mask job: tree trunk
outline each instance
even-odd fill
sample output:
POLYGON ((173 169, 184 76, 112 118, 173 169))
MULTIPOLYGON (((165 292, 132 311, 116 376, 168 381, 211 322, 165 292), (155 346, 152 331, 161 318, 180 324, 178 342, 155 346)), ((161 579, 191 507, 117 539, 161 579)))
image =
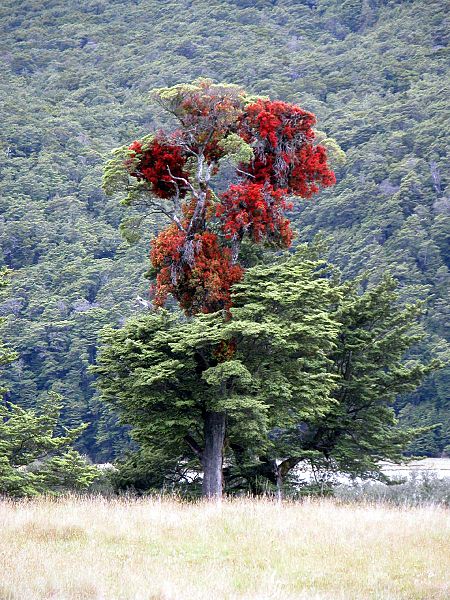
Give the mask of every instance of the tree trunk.
POLYGON ((223 487, 223 451, 225 435, 225 413, 212 412, 208 411, 205 416, 204 427, 204 448, 202 460, 203 472, 202 495, 207 498, 221 498, 223 487))

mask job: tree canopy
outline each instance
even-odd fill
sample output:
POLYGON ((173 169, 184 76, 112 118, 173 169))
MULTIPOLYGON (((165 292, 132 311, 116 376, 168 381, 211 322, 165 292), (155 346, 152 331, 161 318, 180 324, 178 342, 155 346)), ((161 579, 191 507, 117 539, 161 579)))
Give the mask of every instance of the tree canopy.
POLYGON ((332 270, 309 249, 301 248, 295 255, 279 259, 275 264, 250 267, 241 282, 233 287, 231 319, 218 312, 185 320, 178 314, 160 310, 128 322, 122 329, 107 328, 102 334, 102 348, 96 369, 103 397, 117 409, 124 422, 132 426, 132 435, 141 450, 126 463, 120 486, 162 487, 185 484, 204 468, 204 455, 209 435, 207 413, 225 415, 223 433, 225 490, 259 492, 273 485, 281 489, 293 468, 306 460, 317 469, 367 477, 380 475, 380 460, 400 460, 406 444, 421 431, 416 428, 400 429, 392 407, 397 395, 416 388, 426 374, 438 365, 405 360, 405 353, 421 334, 417 321, 420 306, 396 306, 395 282, 388 277, 372 290, 361 292, 357 283, 341 283, 332 270))
POLYGON ((230 308, 230 287, 241 279, 243 271, 240 249, 244 237, 255 243, 281 248, 290 246, 293 234, 285 211, 294 207, 289 198, 308 197, 335 183, 335 177, 328 164, 326 148, 315 141, 316 135, 312 127, 316 121, 315 116, 296 105, 264 98, 250 98, 240 86, 214 83, 207 79, 152 91, 152 97, 176 122, 176 129, 169 132, 161 131, 113 151, 114 156, 105 167, 104 188, 107 193, 126 192, 125 204, 139 207, 167 218, 171 222, 152 242, 150 257, 156 281, 154 287, 154 302, 158 307, 164 305, 170 293, 188 315, 230 308))
MULTIPOLYGON (((186 468, 207 470, 208 444, 220 443, 220 469, 222 465, 222 455, 241 447, 250 461, 270 447, 269 425, 286 428, 314 415, 324 414, 329 408, 331 391, 336 380, 329 371, 327 354, 334 346, 338 328, 330 313, 330 307, 339 299, 339 292, 324 275, 321 261, 301 260, 300 253, 283 263, 249 269, 242 283, 236 286, 230 318, 218 312, 183 321, 179 315, 161 310, 129 322, 121 329, 106 329, 102 336, 102 350, 95 368, 103 397, 117 407, 125 423, 132 424, 132 434, 149 459, 148 470, 157 469, 160 460, 173 466, 164 475, 171 478, 173 469, 186 468), (217 441, 209 428, 220 427, 221 440, 217 441)), ((204 479, 204 495, 218 495, 218 490, 205 484, 206 471, 204 479)))

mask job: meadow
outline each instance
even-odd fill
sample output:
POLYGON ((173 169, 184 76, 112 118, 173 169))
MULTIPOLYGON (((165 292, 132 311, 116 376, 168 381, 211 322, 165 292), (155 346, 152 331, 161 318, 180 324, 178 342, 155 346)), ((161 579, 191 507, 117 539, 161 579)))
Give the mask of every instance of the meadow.
POLYGON ((185 503, 168 499, 110 499, 99 497, 68 497, 56 500, 45 498, 28 501, 0 501, 0 600, 7 600, 258 600, 443 600, 450 597, 449 567, 450 511, 442 507, 396 507, 378 504, 348 504, 326 499, 307 499, 300 503, 245 499, 212 503, 185 503))

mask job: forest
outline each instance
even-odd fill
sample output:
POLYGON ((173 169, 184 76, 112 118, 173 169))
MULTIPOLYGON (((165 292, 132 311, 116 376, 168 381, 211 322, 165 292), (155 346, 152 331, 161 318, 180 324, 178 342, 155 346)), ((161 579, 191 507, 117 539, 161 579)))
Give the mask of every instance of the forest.
MULTIPOLYGON (((0 368, 4 399, 22 410, 43 410, 53 400, 52 426, 64 447, 70 440, 78 451, 96 463, 109 462, 137 448, 129 433, 130 424, 120 425, 116 408, 99 396, 99 338, 118 341, 121 332, 130 337, 143 335, 138 325, 149 314, 150 242, 166 223, 159 215, 144 221, 136 231, 142 213, 102 191, 102 174, 113 150, 168 127, 170 119, 149 92, 202 78, 244 87, 247 93, 301 106, 317 116, 316 138, 327 148, 337 182, 311 197, 300 198, 289 215, 294 236, 290 264, 269 267, 260 256, 252 256, 250 279, 263 287, 265 277, 298 277, 300 287, 311 277, 295 263, 295 256, 323 267, 322 261, 340 270, 339 287, 315 293, 324 311, 334 296, 357 279, 373 304, 358 304, 358 293, 347 291, 358 312, 393 305, 399 320, 403 307, 421 303, 418 338, 400 343, 409 372, 423 363, 423 384, 398 386, 393 402, 407 454, 442 456, 450 450, 449 358, 449 195, 446 104, 448 92, 448 12, 443 1, 346 0, 272 1, 221 0, 167 1, 142 0, 28 1, 5 0, 0 8, 3 77, 0 83, 2 101, 0 229, 0 267, 8 268, 8 285, 1 289, 2 337, 10 353, 0 368), (422 427, 415 437, 408 434, 415 427, 422 427)), ((174 469, 172 454, 165 448, 162 456, 152 453, 159 465, 142 485, 160 485, 161 469, 174 469)), ((242 297, 253 297, 253 302, 270 303, 267 296, 254 298, 243 282, 237 306, 244 324, 249 318, 242 297)), ((236 445, 261 426, 261 414, 245 434, 236 430, 236 445)), ((305 313, 300 305, 279 317, 293 321, 305 313)), ((168 330, 176 306, 171 300, 165 320, 157 326, 168 330)), ((90 473, 77 469, 71 474, 75 481, 90 479, 90 473)), ((349 446, 340 446, 340 460, 349 464, 349 446)), ((196 340, 199 335, 191 328, 185 339, 196 340)), ((353 463, 352 469, 370 469, 372 465, 353 463)), ((203 331, 212 325, 204 315, 203 331)), ((247 468, 244 456, 240 473, 247 468)))

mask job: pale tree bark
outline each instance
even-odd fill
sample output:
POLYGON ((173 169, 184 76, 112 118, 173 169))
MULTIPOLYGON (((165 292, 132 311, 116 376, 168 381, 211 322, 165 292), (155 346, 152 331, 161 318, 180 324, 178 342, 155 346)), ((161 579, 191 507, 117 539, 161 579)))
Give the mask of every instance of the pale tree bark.
POLYGON ((202 455, 203 476, 202 493, 205 498, 218 499, 222 498, 223 488, 223 454, 226 424, 225 413, 208 411, 205 415, 204 428, 204 449, 202 455))

